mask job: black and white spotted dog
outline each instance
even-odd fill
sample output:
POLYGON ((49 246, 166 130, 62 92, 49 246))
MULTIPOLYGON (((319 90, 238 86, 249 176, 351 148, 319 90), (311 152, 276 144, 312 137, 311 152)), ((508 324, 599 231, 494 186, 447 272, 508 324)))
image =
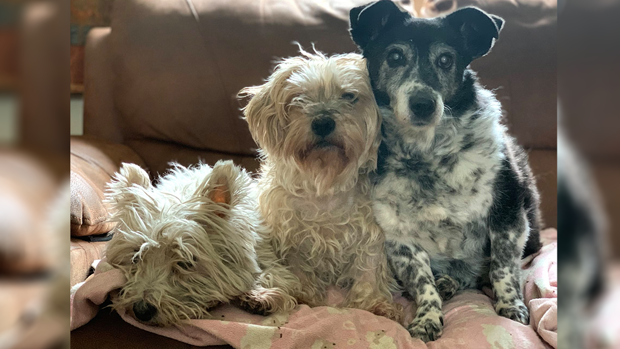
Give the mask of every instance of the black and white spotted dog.
POLYGON ((468 66, 472 61, 488 53, 498 37, 504 23, 503 19, 472 7, 461 9, 447 16, 430 19, 413 18, 390 1, 383 0, 350 10, 350 34, 367 59, 370 76, 377 101, 382 110, 384 139, 380 152, 380 165, 377 174, 374 201, 376 219, 387 235, 386 247, 393 271, 408 293, 415 297, 418 307, 413 322, 407 327, 412 336, 428 341, 437 339, 443 331, 442 302, 459 290, 491 284, 496 299, 495 310, 499 315, 527 324, 530 315, 523 301, 519 271, 521 257, 540 250, 539 229, 539 196, 524 152, 507 133, 500 121, 502 114, 501 105, 492 93, 481 86, 468 66))

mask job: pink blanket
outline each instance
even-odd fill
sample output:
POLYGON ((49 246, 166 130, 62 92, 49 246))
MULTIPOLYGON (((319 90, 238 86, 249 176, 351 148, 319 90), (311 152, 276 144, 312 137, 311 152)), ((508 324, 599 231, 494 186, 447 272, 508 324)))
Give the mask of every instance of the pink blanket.
MULTIPOLYGON (((526 326, 498 316, 494 312, 491 299, 479 291, 463 291, 444 304, 445 323, 444 334, 439 340, 426 344, 419 340, 411 338, 405 328, 390 320, 358 309, 341 309, 327 306, 312 308, 302 304, 290 314, 275 314, 267 317, 249 314, 230 305, 221 306, 213 310, 211 319, 192 320, 181 326, 168 328, 152 327, 140 323, 124 312, 119 313, 123 319, 136 327, 194 345, 201 346, 228 344, 239 349, 286 348, 385 348, 476 349, 495 348, 499 349, 520 348, 557 348, 557 234, 555 230, 547 230, 542 233, 547 243, 537 255, 524 261, 525 293, 526 301, 531 313, 531 325, 526 326)), ((71 295, 71 330, 86 324, 95 316, 101 304, 123 284, 124 278, 118 270, 112 269, 104 261, 97 266, 97 271, 71 295)), ((414 306, 399 296, 398 301, 409 307, 414 306)), ((332 294, 332 299, 338 298, 338 294, 332 294)))

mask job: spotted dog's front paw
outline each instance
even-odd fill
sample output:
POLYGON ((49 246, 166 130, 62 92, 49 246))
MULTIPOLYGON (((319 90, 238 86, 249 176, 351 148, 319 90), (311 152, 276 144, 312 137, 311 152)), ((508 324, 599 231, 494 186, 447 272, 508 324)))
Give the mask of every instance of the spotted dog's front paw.
POLYGON ((459 289, 460 285, 456 280, 451 277, 447 275, 439 275, 435 280, 435 284, 438 292, 442 300, 446 301, 452 298, 456 293, 459 289))
POLYGON ((510 303, 497 302, 495 306, 496 313, 499 315, 521 323, 527 325, 529 322, 529 311, 521 299, 516 299, 510 303))
POLYGON ((443 330, 443 315, 439 312, 430 312, 419 316, 423 314, 418 314, 412 323, 407 328, 411 336, 420 339, 424 342, 428 342, 437 340, 442 334, 443 330))

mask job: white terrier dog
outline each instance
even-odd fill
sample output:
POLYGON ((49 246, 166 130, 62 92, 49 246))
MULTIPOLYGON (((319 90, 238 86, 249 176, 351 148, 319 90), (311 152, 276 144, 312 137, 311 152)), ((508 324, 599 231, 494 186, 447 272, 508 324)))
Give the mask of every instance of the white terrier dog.
POLYGON ((260 273, 254 249, 258 230, 264 229, 257 209, 255 184, 247 173, 229 161, 220 161, 212 168, 204 164, 188 168, 177 165, 153 187, 146 172, 136 165, 124 164, 111 183, 106 194, 106 200, 111 206, 113 213, 111 219, 117 223, 113 239, 107 245, 106 258, 111 265, 122 270, 127 278, 126 284, 113 299, 113 307, 126 309, 142 322, 153 325, 172 325, 186 319, 208 317, 208 309, 220 303, 230 302, 251 289, 260 273))
POLYGON ((293 297, 299 302, 313 306, 326 305, 327 287, 334 285, 349 290, 342 306, 363 309, 399 321, 403 310, 392 301, 390 290, 392 282, 384 252, 384 236, 374 219, 369 196, 371 187, 367 174, 376 168, 381 119, 372 92, 364 59, 358 54, 335 55, 329 58, 320 53, 312 54, 301 50, 302 56, 285 59, 280 63, 264 85, 244 88, 239 95, 252 97, 244 111, 251 133, 260 147, 263 160, 259 182, 259 207, 270 230, 264 240, 276 255, 266 255, 270 248, 262 248, 257 252, 264 271, 258 283, 271 292, 255 293, 253 298, 245 299, 246 305, 255 310, 270 312, 288 309, 280 303, 287 297, 273 298, 278 290, 293 297))

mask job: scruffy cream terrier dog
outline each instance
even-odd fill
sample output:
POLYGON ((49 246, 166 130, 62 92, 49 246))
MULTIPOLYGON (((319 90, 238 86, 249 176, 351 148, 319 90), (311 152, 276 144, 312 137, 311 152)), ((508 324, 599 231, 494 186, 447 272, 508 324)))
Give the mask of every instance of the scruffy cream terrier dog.
MULTIPOLYGON (((260 147, 263 160, 259 182, 259 207, 270 230, 264 241, 270 245, 281 263, 263 267, 260 285, 271 290, 282 290, 300 302, 313 306, 326 305, 326 292, 329 286, 340 286, 347 289, 347 295, 342 306, 363 309, 398 321, 401 317, 401 308, 393 303, 390 291, 391 280, 383 247, 384 235, 374 220, 369 197, 371 186, 367 175, 376 165, 381 120, 373 95, 363 58, 356 54, 335 55, 329 58, 320 53, 312 54, 301 50, 302 56, 282 60, 264 85, 244 88, 240 93, 241 97, 251 97, 244 111, 251 133, 260 147)), ((281 310, 278 301, 266 294, 258 294, 255 298, 246 300, 250 307, 267 312, 281 310)), ((259 260, 263 262, 268 259, 259 250, 259 260)))
POLYGON ((126 309, 142 322, 153 325, 172 325, 187 319, 208 317, 208 309, 218 304, 233 301, 252 288, 260 271, 256 261, 255 247, 257 232, 263 228, 257 209, 255 184, 247 173, 229 161, 220 161, 212 168, 204 163, 188 168, 177 165, 153 187, 146 172, 136 165, 125 163, 109 185, 106 197, 114 212, 111 219, 117 223, 113 239, 107 245, 106 258, 111 265, 122 270, 127 278, 126 284, 113 299, 113 307, 126 309))

